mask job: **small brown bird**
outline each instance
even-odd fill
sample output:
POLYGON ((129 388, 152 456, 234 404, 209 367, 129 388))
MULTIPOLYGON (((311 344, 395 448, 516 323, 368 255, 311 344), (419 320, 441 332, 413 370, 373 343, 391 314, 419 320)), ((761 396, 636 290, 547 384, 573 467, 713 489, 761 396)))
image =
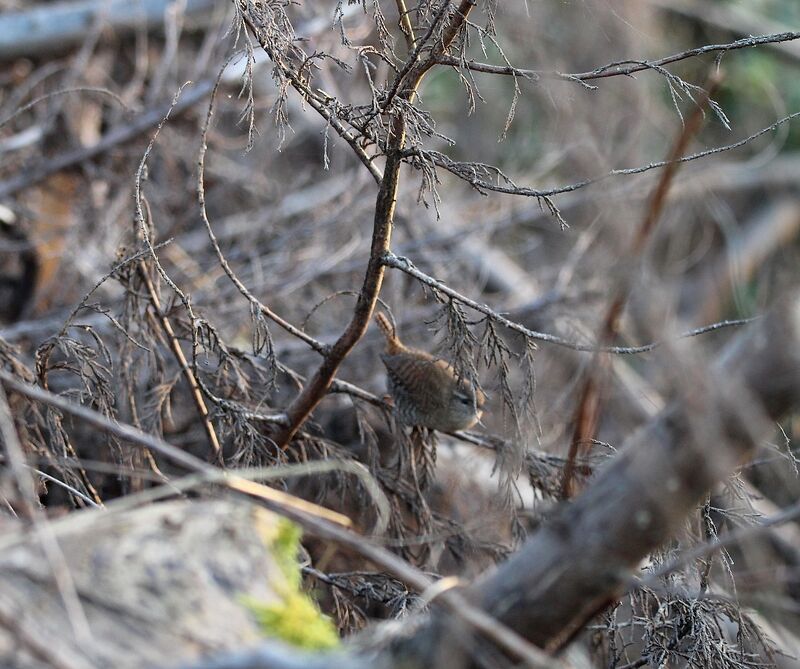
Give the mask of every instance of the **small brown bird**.
POLYGON ((452 366, 445 361, 437 358, 426 352, 407 347, 400 341, 387 317, 381 313, 376 313, 374 318, 386 339, 386 348, 381 358, 387 370, 389 390, 393 398, 396 411, 401 421, 408 425, 425 427, 445 432, 450 432, 470 428, 480 420, 485 399, 484 393, 464 379, 458 379, 452 366))

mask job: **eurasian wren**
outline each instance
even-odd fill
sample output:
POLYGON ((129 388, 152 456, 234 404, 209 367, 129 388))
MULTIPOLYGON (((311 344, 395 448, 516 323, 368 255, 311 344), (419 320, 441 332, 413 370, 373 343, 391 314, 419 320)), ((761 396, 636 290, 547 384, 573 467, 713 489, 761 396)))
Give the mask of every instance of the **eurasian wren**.
POLYGON ((401 421, 408 425, 425 427, 445 432, 450 432, 470 428, 480 420, 485 399, 484 394, 465 379, 457 377, 454 368, 445 361, 436 358, 427 352, 407 347, 400 341, 387 317, 381 313, 376 313, 374 318, 386 339, 386 348, 381 358, 387 370, 389 390, 394 400, 395 409, 401 421))

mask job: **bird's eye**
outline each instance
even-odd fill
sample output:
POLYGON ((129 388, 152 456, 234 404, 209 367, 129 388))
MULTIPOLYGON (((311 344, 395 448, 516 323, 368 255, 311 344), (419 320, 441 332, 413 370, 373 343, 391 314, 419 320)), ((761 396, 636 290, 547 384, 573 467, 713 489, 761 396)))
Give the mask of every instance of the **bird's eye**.
POLYGON ((461 395, 457 395, 456 397, 459 402, 466 405, 470 405, 470 406, 474 405, 474 401, 473 398, 467 396, 461 395))

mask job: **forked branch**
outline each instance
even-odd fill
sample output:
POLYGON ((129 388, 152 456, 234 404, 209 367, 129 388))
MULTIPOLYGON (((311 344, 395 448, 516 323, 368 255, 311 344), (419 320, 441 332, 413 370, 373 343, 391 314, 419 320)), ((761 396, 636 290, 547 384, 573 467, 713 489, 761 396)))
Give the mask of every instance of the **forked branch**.
MULTIPOLYGON (((282 448, 286 448, 294 435, 326 394, 341 363, 365 333, 373 313, 383 281, 385 269, 383 260, 390 246, 399 181, 399 173, 403 160, 403 153, 406 137, 406 125, 403 115, 395 110, 391 110, 391 129, 386 148, 386 162, 377 197, 370 254, 363 282, 352 317, 344 332, 333 345, 314 374, 286 410, 289 424, 276 435, 275 441, 282 448)), ((463 28, 467 17, 475 4, 474 0, 462 0, 457 9, 448 15, 440 37, 430 44, 430 55, 423 61, 419 61, 419 48, 409 55, 410 65, 398 88, 398 97, 412 104, 422 79, 438 58, 445 53, 463 28)))

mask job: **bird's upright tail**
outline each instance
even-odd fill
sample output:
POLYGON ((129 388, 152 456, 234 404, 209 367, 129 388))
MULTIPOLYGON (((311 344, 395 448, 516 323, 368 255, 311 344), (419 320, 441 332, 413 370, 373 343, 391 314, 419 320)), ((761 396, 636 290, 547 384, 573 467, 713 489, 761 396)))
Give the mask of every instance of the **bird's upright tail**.
POLYGON ((375 312, 374 316, 374 320, 386 339, 386 352, 390 354, 400 353, 405 348, 397 337, 395 329, 385 314, 381 312, 375 312))

